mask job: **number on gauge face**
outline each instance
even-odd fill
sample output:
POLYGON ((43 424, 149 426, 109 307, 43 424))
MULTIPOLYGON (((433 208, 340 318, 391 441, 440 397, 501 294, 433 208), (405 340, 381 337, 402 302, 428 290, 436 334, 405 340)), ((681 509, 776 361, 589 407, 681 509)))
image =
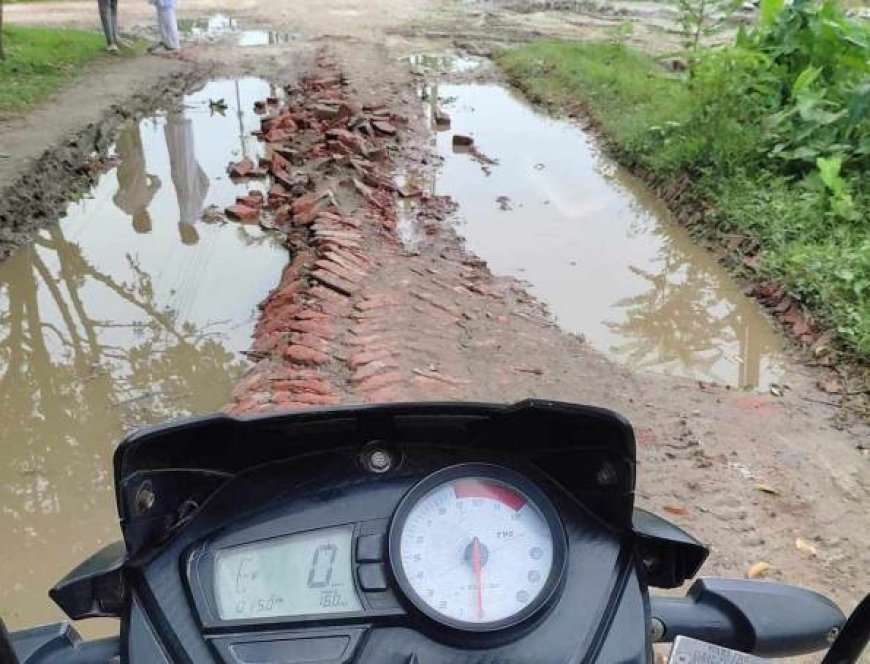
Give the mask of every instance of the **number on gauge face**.
POLYGON ((474 473, 475 467, 468 467, 469 475, 446 479, 425 490, 413 503, 404 518, 398 538, 398 563, 415 602, 451 622, 482 627, 501 624, 533 612, 551 586, 560 547, 564 547, 561 528, 554 528, 555 513, 547 502, 550 518, 545 517, 542 506, 516 485, 520 478, 512 482, 507 471, 495 473, 474 473))

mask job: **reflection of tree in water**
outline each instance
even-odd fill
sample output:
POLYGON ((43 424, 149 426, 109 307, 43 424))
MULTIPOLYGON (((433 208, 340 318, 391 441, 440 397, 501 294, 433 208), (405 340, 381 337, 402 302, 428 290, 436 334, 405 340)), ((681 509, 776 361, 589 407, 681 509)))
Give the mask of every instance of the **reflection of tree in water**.
POLYGON ((228 394, 243 364, 228 351, 214 332, 179 320, 176 312, 158 306, 149 276, 131 264, 134 276, 131 283, 119 283, 87 262, 78 246, 66 239, 60 226, 54 226, 36 238, 34 246, 22 250, 0 273, 0 299, 7 300, 0 314, 0 406, 6 430, 2 439, 18 473, 5 489, 19 499, 2 501, 12 510, 58 511, 56 495, 40 470, 46 465, 44 450, 52 449, 70 460, 69 474, 79 483, 95 482, 100 490, 112 486, 105 459, 94 453, 95 447, 105 453, 124 429, 215 407, 215 394, 228 394), (104 320, 90 311, 89 304, 106 311, 134 311, 131 321, 104 320))
POLYGON ((683 366, 707 377, 734 380, 740 387, 759 385, 762 356, 773 351, 751 328, 739 306, 732 302, 724 301, 717 276, 678 248, 670 237, 663 233, 659 259, 660 267, 655 272, 631 266, 631 271, 650 285, 646 291, 618 302, 614 305, 624 310, 626 319, 621 322, 605 322, 607 326, 626 341, 615 346, 612 350, 631 365, 647 369, 670 365, 683 366), (738 376, 722 376, 716 367, 724 361, 737 368, 738 376), (727 353, 728 346, 739 348, 735 358, 727 353))

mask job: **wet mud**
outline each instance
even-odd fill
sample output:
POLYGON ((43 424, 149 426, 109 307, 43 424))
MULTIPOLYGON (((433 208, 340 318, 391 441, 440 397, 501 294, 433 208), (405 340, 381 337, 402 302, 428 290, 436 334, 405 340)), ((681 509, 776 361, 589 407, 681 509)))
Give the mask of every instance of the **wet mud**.
POLYGON ((216 81, 185 97, 176 109, 126 124, 109 152, 120 163, 99 177, 89 193, 68 207, 61 220, 36 233, 31 243, 0 264, 0 424, 5 461, 0 466, 1 505, 0 575, 15 582, 0 585, 0 614, 12 628, 60 618, 45 592, 52 584, 99 546, 117 538, 111 460, 115 443, 131 428, 221 408, 247 366, 245 355, 257 314, 256 304, 275 285, 287 260, 286 248, 258 226, 200 219, 211 206, 225 206, 250 187, 228 179, 225 164, 246 155, 258 159, 261 150, 249 132, 260 123, 252 109, 253 101, 274 92, 264 80, 250 79, 216 81), (223 114, 210 110, 210 100, 228 104, 223 114))

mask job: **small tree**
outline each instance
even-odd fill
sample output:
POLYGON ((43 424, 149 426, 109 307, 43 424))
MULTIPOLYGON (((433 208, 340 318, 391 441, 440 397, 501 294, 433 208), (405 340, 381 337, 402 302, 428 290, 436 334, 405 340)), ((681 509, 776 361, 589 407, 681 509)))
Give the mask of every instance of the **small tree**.
POLYGON ((727 20, 740 6, 742 0, 677 0, 677 5, 680 15, 680 21, 684 45, 688 50, 695 52, 699 49, 703 38, 711 36, 723 29, 727 20))
POLYGON ((0 60, 4 60, 5 58, 4 42, 3 35, 3 0, 0 0, 0 60))

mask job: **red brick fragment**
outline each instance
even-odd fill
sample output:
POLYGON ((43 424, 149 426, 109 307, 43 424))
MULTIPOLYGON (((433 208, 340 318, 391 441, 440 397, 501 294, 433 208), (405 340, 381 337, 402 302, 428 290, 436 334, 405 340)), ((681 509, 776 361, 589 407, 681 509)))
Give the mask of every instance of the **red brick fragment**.
POLYGON ((363 351, 352 356, 348 361, 348 365, 353 371, 360 367, 375 361, 379 361, 391 359, 394 354, 390 351, 385 349, 381 350, 363 351))
POLYGON ((359 311, 363 312, 386 307, 397 306, 397 299, 391 295, 381 294, 369 296, 356 304, 355 308, 359 311))
POLYGON ((255 221, 259 219, 260 212, 256 208, 252 208, 245 205, 238 204, 227 207, 225 211, 228 217, 241 221, 255 221))
POLYGON ((252 345, 251 351, 256 354, 268 355, 275 351, 282 342, 282 334, 276 330, 269 333, 258 331, 257 337, 254 341, 252 345))
POLYGON ((236 163, 231 163, 228 169, 229 175, 233 177, 245 177, 251 174, 255 170, 255 165, 251 159, 247 157, 236 163))
POLYGON ((291 336, 291 343, 298 344, 326 353, 330 352, 330 345, 328 341, 313 334, 301 333, 296 333, 291 336))
MULTIPOLYGON (((308 289, 308 295, 318 301, 318 305, 325 311, 333 311, 334 307, 340 307, 345 300, 346 296, 319 284, 308 289)), ((334 310, 337 314, 338 309, 334 310)))
POLYGON ((294 332, 312 334, 323 339, 333 340, 336 335, 332 325, 324 321, 308 319, 309 320, 294 320, 289 323, 288 329, 294 332))
POLYGON ((383 134, 388 135, 395 135, 397 131, 396 127, 391 123, 385 120, 373 120, 371 123, 375 130, 383 134))
POLYGON ((356 385, 366 380, 371 377, 379 374, 388 370, 397 370, 398 368, 395 364, 387 363, 380 361, 373 361, 363 366, 356 371, 351 378, 351 384, 356 385))
POLYGON ((315 262, 315 266, 323 269, 342 279, 347 280, 350 284, 354 284, 367 275, 356 270, 351 270, 328 260, 320 259, 315 262))
POLYGON ((375 333, 377 334, 369 334, 362 336, 355 336, 348 339, 347 344, 353 346, 363 346, 372 349, 380 349, 399 343, 395 337, 395 333, 385 334, 375 333))
POLYGON ((293 393, 292 398, 296 401, 303 404, 318 405, 333 405, 340 402, 340 398, 335 395, 324 395, 307 392, 300 393, 293 393))
POLYGON ((271 386, 273 392, 287 392, 295 394, 306 393, 326 395, 335 395, 335 390, 332 386, 320 379, 310 379, 308 380, 298 380, 274 381, 271 386))
POLYGON ((281 230, 285 231, 290 228, 291 220, 290 209, 289 205, 283 205, 276 210, 273 219, 275 226, 281 230))
POLYGON ((294 214, 293 221, 294 225, 299 226, 306 226, 312 224, 315 220, 320 212, 329 202, 325 199, 321 199, 314 204, 310 209, 294 214))
POLYGON ((305 365, 313 365, 315 366, 324 364, 329 361, 329 356, 322 352, 302 345, 295 344, 288 347, 285 353, 285 359, 305 365))
POLYGON ((329 321, 333 318, 324 312, 311 309, 302 309, 296 314, 295 318, 299 320, 313 320, 325 322, 329 321))
POLYGON ((405 377, 403 373, 397 370, 393 370, 383 373, 379 373, 361 381, 356 388, 363 392, 370 392, 391 385, 405 381, 405 377))
POLYGON ((326 286, 341 294, 348 296, 352 295, 358 288, 350 282, 327 271, 321 268, 312 272, 312 277, 326 286))
POLYGON ((283 380, 294 381, 322 380, 323 376, 318 370, 301 368, 287 367, 279 367, 269 373, 268 378, 271 381, 283 380))
POLYGON ((375 266, 375 262, 370 260, 362 255, 348 249, 337 248, 325 254, 329 259, 340 264, 351 263, 358 268, 365 271, 375 266), (336 258, 336 254, 343 261, 336 258))
POLYGON ((295 215, 310 211, 323 196, 322 193, 316 192, 310 192, 294 200, 292 204, 292 210, 295 215))
POLYGON ((263 140, 264 140, 270 143, 279 143, 287 140, 294 134, 290 130, 277 127, 274 127, 267 133, 263 135, 263 140))
POLYGON ((263 207, 263 197, 261 192, 255 191, 251 191, 245 196, 240 196, 236 198, 236 203, 249 208, 257 209, 263 207))
POLYGON ((279 172, 285 172, 290 166, 290 162, 277 152, 273 152, 271 156, 269 167, 272 173, 279 172))

